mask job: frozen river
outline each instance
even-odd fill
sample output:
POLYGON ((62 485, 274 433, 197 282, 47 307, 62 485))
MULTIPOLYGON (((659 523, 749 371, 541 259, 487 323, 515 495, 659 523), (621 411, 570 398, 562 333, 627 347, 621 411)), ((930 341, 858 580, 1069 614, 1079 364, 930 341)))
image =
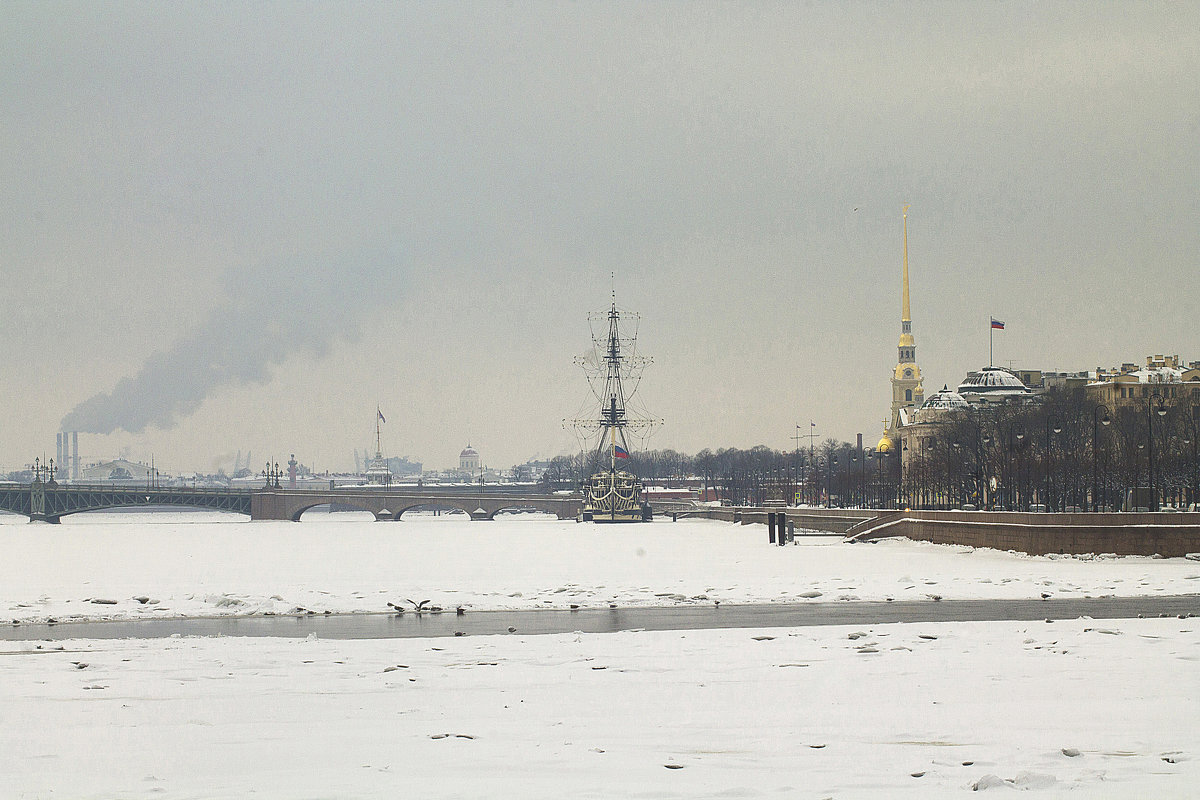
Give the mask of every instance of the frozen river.
POLYGON ((407 518, 400 523, 375 523, 350 514, 308 514, 302 522, 248 522, 237 516, 197 513, 142 514, 98 513, 65 518, 62 525, 31 524, 10 516, 0 526, 0 547, 10 568, 0 584, 0 619, 27 623, 68 620, 386 612, 397 606, 412 612, 419 604, 466 611, 671 606, 981 599, 1019 599, 1190 594, 1200 592, 1200 562, 1136 557, 1044 557, 906 541, 854 544, 820 536, 786 548, 767 545, 764 528, 701 520, 604 527, 528 517, 477 523, 452 516, 407 518))
POLYGON ((12 640, 0 644, 0 796, 17 798, 392 797, 907 798, 956 797, 979 789, 1094 798, 1192 798, 1200 778, 1200 701, 1195 691, 1200 642, 1196 611, 1200 564, 1181 558, 1052 558, 898 541, 859 546, 822 538, 784 548, 767 545, 763 528, 699 521, 605 528, 529 518, 483 523, 441 517, 380 524, 341 515, 310 515, 301 523, 254 523, 203 514, 101 514, 45 525, 5 519, 0 534, 6 565, 0 600, 12 640), (148 630, 168 638, 100 638, 148 630))

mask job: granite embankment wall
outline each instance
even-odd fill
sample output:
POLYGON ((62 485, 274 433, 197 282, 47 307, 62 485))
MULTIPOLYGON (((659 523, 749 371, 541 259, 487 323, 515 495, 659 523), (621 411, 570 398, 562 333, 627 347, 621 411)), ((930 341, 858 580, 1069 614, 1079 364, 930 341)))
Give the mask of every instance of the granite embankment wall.
POLYGON ((856 509, 814 509, 718 508, 704 510, 701 516, 746 524, 767 522, 767 514, 784 512, 795 528, 843 533, 856 542, 895 536, 930 542, 1017 551, 1036 555, 1103 553, 1173 557, 1200 552, 1200 513, 1038 513, 967 511, 876 511, 856 509))
POLYGON ((1112 553, 1120 555, 1158 555, 1176 557, 1200 551, 1200 513, 1057 513, 910 511, 882 516, 877 523, 863 525, 857 539, 866 540, 888 536, 901 536, 916 540, 1018 551, 1036 555, 1059 554, 1112 553))

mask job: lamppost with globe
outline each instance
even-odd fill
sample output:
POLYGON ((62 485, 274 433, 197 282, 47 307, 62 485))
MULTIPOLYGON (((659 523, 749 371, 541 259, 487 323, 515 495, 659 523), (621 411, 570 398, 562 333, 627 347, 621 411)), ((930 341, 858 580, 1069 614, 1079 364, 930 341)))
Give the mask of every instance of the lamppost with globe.
POLYGON ((1046 423, 1046 467, 1044 496, 1042 502, 1043 510, 1047 512, 1052 511, 1051 494, 1051 482, 1053 467, 1053 445, 1051 434, 1060 434, 1062 429, 1060 424, 1047 414, 1046 423))
POLYGON ((1166 417, 1167 409, 1163 397, 1156 391, 1147 396, 1148 456, 1149 477, 1151 500, 1150 511, 1157 512, 1159 507, 1155 484, 1155 470, 1153 418, 1154 412, 1160 417, 1166 417))
POLYGON ((1184 413, 1183 417, 1189 426, 1184 435, 1183 444, 1191 444, 1192 454, 1191 484, 1189 502, 1193 507, 1197 504, 1197 495, 1200 488, 1200 464, 1197 460, 1197 440, 1200 436, 1196 420, 1191 416, 1184 413))
POLYGON ((1099 427, 1102 425, 1106 427, 1112 424, 1108 408, 1103 405, 1097 405, 1093 410, 1093 437, 1092 441, 1093 461, 1093 481, 1091 503, 1091 512, 1098 511, 1097 505, 1099 497, 1098 468, 1099 438, 1099 427), (1099 417, 1099 413, 1102 409, 1104 413, 1103 419, 1099 417))

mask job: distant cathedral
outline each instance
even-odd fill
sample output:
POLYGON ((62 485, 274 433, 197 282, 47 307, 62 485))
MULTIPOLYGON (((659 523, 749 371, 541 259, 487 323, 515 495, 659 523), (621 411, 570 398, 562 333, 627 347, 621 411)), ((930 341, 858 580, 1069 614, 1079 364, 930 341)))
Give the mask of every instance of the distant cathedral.
POLYGON ((900 427, 906 423, 904 410, 919 407, 924 399, 922 377, 915 358, 915 340, 911 331, 907 242, 907 205, 903 211, 903 222, 904 228, 901 334, 898 345, 898 362, 891 381, 893 393, 889 425, 876 448, 882 452, 892 451, 898 445, 900 427))

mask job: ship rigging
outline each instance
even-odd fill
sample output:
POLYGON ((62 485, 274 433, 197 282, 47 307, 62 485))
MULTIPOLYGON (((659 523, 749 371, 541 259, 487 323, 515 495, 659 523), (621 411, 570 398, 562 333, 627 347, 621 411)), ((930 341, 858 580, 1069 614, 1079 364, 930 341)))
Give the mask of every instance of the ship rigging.
POLYGON ((637 353, 637 314, 617 309, 615 291, 609 311, 588 314, 592 331, 592 349, 588 354, 576 358, 576 364, 583 368, 595 400, 599 402, 599 417, 573 419, 569 421, 579 437, 585 453, 589 453, 583 465, 585 473, 593 472, 584 482, 582 520, 600 522, 633 522, 650 520, 651 510, 642 498, 642 484, 632 472, 618 469, 618 462, 630 458, 631 449, 629 438, 634 437, 641 445, 662 421, 646 415, 637 403, 636 397, 643 371, 653 360, 637 353), (623 337, 620 328, 623 321, 634 330, 623 337))

